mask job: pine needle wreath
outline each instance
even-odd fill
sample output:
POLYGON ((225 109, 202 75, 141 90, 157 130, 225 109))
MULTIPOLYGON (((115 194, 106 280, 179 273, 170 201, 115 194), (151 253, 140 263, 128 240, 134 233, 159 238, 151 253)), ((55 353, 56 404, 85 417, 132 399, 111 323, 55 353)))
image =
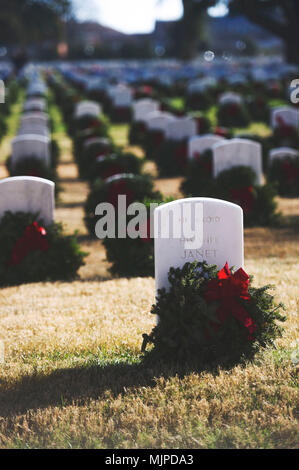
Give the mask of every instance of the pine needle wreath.
POLYGON ((187 109, 196 111, 201 110, 207 110, 213 103, 212 93, 208 90, 204 90, 206 91, 199 91, 187 94, 186 101, 186 107, 187 109))
POLYGON ((143 146, 145 141, 146 131, 146 126, 144 122, 142 121, 133 121, 130 126, 129 133, 129 141, 130 145, 138 145, 143 146))
POLYGON ((179 176, 184 175, 187 167, 188 158, 187 154, 188 150, 187 139, 179 141, 171 140, 164 140, 155 153, 153 153, 153 159, 157 164, 160 177, 166 177, 179 176))
POLYGON ((299 196, 299 157, 285 157, 283 158, 275 158, 269 166, 268 179, 276 185, 277 189, 279 195, 284 196, 295 197, 299 196))
POLYGON ((143 161, 134 154, 130 153, 123 153, 119 152, 114 154, 104 155, 95 160, 91 166, 89 171, 86 171, 86 179, 91 182, 98 178, 105 179, 116 174, 127 173, 140 174, 143 161))
MULTIPOLYGON (((147 209, 147 221, 145 229, 146 229, 146 237, 133 239, 129 237, 123 238, 106 238, 103 240, 103 244, 106 250, 107 259, 111 264, 110 272, 114 275, 125 277, 141 277, 154 276, 154 239, 151 235, 151 216, 150 205, 154 203, 160 205, 171 201, 173 199, 169 198, 164 199, 160 198, 155 200, 145 199, 143 202, 147 209)), ((133 219, 133 215, 127 218, 127 222, 133 219)), ((116 227, 116 234, 117 232, 117 225, 116 227)))
POLYGON ((95 142, 91 144, 86 147, 84 143, 87 139, 85 138, 78 142, 76 139, 74 142, 74 150, 75 156, 79 169, 80 177, 83 179, 87 179, 91 168, 95 161, 98 156, 112 154, 116 149, 114 143, 109 138, 103 137, 99 137, 95 142))
POLYGON ((275 339, 282 335, 283 327, 276 322, 284 322, 287 318, 281 314, 284 307, 281 303, 277 305, 269 291, 273 286, 268 285, 258 288, 253 287, 253 277, 249 277, 243 270, 234 271, 229 269, 227 265, 219 272, 218 267, 199 262, 185 264, 182 268, 171 268, 168 276, 170 287, 168 291, 162 289, 158 291, 157 300, 151 309, 151 313, 158 316, 158 323, 153 329, 150 335, 143 334, 144 341, 141 350, 146 351, 147 344, 153 344, 153 349, 145 354, 152 360, 178 361, 183 362, 193 361, 205 365, 230 365, 252 359, 259 350, 268 346, 275 346, 275 339))
POLYGON ((67 236, 63 234, 63 229, 61 224, 54 223, 48 226, 35 214, 22 212, 16 213, 6 212, 0 221, 0 286, 12 285, 16 285, 24 283, 49 281, 66 280, 71 280, 77 277, 78 270, 84 263, 84 259, 87 254, 81 251, 75 236, 67 236), (45 238, 48 248, 44 251, 37 249, 31 250, 17 263, 11 265, 10 261, 17 245, 21 243, 27 228, 36 223, 45 229, 45 238))
POLYGON ((221 172, 216 178, 212 178, 212 158, 211 154, 208 150, 197 162, 195 159, 191 161, 187 170, 187 178, 182 184, 181 188, 186 197, 209 197, 226 200, 237 204, 242 207, 244 214, 244 224, 246 227, 253 226, 269 226, 278 223, 281 217, 277 210, 277 204, 275 198, 277 194, 275 186, 271 184, 259 185, 256 184, 256 176, 254 172, 250 167, 242 166, 237 166, 221 172))
POLYGON ((58 177, 57 172, 55 166, 51 165, 51 166, 46 165, 44 161, 39 158, 33 156, 21 159, 15 164, 13 168, 11 166, 11 161, 10 157, 7 161, 7 168, 11 177, 20 176, 30 176, 37 177, 49 180, 55 182, 55 194, 57 198, 62 189, 58 182, 58 177))
POLYGON ((85 224, 91 236, 95 236, 95 227, 99 217, 95 215, 95 210, 98 204, 103 203, 111 203, 117 210, 118 195, 126 195, 128 205, 134 202, 141 202, 145 199, 155 200, 156 199, 161 199, 161 195, 158 191, 154 191, 153 184, 153 180, 151 175, 141 175, 123 174, 121 178, 110 182, 107 182, 101 179, 95 180, 91 187, 85 206, 85 224))
POLYGON ((236 103, 228 103, 219 105, 217 115, 218 125, 225 127, 247 127, 250 121, 250 118, 246 107, 242 104, 240 105, 236 103))

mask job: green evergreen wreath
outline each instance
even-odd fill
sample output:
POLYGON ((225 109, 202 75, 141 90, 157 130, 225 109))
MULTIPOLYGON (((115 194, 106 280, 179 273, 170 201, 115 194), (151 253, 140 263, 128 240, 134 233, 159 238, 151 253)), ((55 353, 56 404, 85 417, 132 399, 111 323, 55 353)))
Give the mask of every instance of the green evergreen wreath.
POLYGON ((90 169, 86 172, 86 176, 87 180, 91 182, 98 178, 105 179, 116 174, 127 173, 140 174, 143 162, 143 160, 139 158, 134 154, 130 153, 123 153, 119 152, 114 154, 105 155, 100 157, 92 163, 90 169))
POLYGON ((146 126, 144 122, 142 121, 133 121, 130 126, 129 133, 129 141, 130 145, 139 145, 143 147, 144 145, 145 138, 146 134, 146 126))
POLYGON ((206 150, 196 157, 196 154, 193 158, 188 160, 186 172, 186 177, 182 183, 180 188, 183 193, 186 197, 190 196, 195 197, 199 195, 203 191, 207 191, 212 181, 213 164, 212 161, 212 150, 206 150))
POLYGON ((269 166, 268 179, 276 185, 279 196, 298 197, 299 195, 299 157, 285 157, 283 158, 275 158, 269 166))
POLYGON ((277 206, 275 199, 277 194, 274 186, 270 184, 262 185, 257 185, 255 172, 250 167, 242 166, 236 166, 222 172, 214 179, 211 172, 202 170, 204 162, 208 165, 212 155, 207 152, 203 157, 203 162, 199 158, 199 162, 192 161, 188 170, 188 175, 181 188, 186 197, 209 197, 221 199, 235 203, 242 207, 244 214, 244 224, 246 227, 251 226, 270 226, 280 221, 280 214, 276 212, 277 206))
POLYGON ((267 292, 274 286, 267 285, 260 288, 253 287, 253 278, 248 276, 243 270, 234 271, 226 265, 220 272, 216 266, 209 265, 204 262, 185 263, 182 268, 171 268, 168 276, 170 287, 167 292, 164 288, 158 291, 157 300, 151 309, 151 313, 158 316, 158 322, 149 336, 145 333, 142 348, 145 352, 147 344, 153 344, 154 348, 145 355, 153 361, 159 360, 179 362, 194 362, 205 366, 230 365, 252 359, 259 350, 268 346, 273 346, 276 338, 282 336, 283 328, 276 321, 283 322, 287 319, 281 313, 284 304, 276 304, 272 295, 267 292))
POLYGON ((79 118, 74 118, 72 123, 70 126, 70 132, 73 137, 76 133, 88 128, 93 128, 97 134, 101 137, 106 137, 108 134, 109 122, 107 118, 102 115, 98 117, 90 115, 85 115, 79 118))
POLYGON ((161 198, 161 194, 153 189, 153 179, 151 175, 143 175, 123 174, 121 178, 114 179, 112 176, 111 181, 105 181, 101 179, 97 179, 92 185, 85 206, 85 224, 91 236, 95 236, 95 227, 99 217, 95 215, 95 210, 98 204, 107 202, 112 204, 117 209, 117 205, 118 195, 126 195, 128 205, 134 202, 141 202, 145 199, 155 200, 161 198))
POLYGON ((169 140, 164 140, 153 155, 153 159, 157 164, 160 177, 166 177, 179 176, 184 175, 187 167, 188 158, 187 155, 188 148, 187 147, 187 139, 181 141, 169 140))
POLYGON ((219 105, 217 113, 218 125, 225 127, 247 127, 250 121, 250 118, 247 109, 243 104, 231 103, 227 103, 219 105))
POLYGON ((62 224, 54 223, 46 227, 42 220, 38 218, 37 214, 18 212, 20 213, 12 213, 8 211, 4 215, 0 221, 0 286, 12 285, 16 285, 24 283, 50 281, 67 280, 71 280, 75 278, 79 269, 84 263, 84 259, 87 254, 81 251, 75 236, 67 236, 63 234, 62 224), (45 228, 46 233, 43 238, 48 246, 44 251, 38 248, 29 250, 26 256, 22 257, 15 263, 10 262, 19 242, 21 250, 22 248, 23 238, 27 228, 37 222, 40 227, 45 228))
POLYGON ((270 107, 267 100, 262 94, 258 94, 256 95, 250 95, 247 99, 247 104, 251 120, 261 122, 268 124, 270 117, 270 107))
MULTIPOLYGON (((146 231, 146 237, 133 239, 129 237, 123 238, 106 238, 103 240, 103 244, 106 250, 107 259, 111 264, 110 272, 114 275, 125 277, 143 277, 154 276, 154 238, 151 238, 151 219, 150 204, 154 203, 161 204, 169 202, 173 199, 168 198, 166 199, 160 198, 153 200, 145 199, 143 202, 147 209, 147 216, 146 231)), ((127 218, 127 222, 135 217, 131 216, 127 218)), ((116 235, 117 233, 117 226, 116 228, 116 235)))
POLYGON ((55 182, 55 193, 57 197, 61 191, 61 187, 58 182, 58 177, 57 172, 55 167, 46 165, 44 161, 34 156, 21 159, 15 164, 13 168, 11 166, 11 158, 8 159, 6 165, 8 170, 11 177, 20 176, 30 176, 37 177, 49 180, 55 182))
POLYGON ((90 174, 90 171, 98 156, 111 154, 111 153, 115 152, 116 148, 114 144, 111 139, 107 138, 99 137, 97 142, 91 144, 86 147, 85 148, 84 143, 87 139, 83 139, 79 142, 75 140, 74 143, 74 148, 75 158, 78 165, 80 177, 83 179, 88 179, 88 175, 90 174))
POLYGON ((212 96, 211 91, 207 90, 202 90, 204 91, 197 91, 192 93, 188 93, 186 99, 186 108, 193 111, 206 110, 213 104, 213 100, 212 96))

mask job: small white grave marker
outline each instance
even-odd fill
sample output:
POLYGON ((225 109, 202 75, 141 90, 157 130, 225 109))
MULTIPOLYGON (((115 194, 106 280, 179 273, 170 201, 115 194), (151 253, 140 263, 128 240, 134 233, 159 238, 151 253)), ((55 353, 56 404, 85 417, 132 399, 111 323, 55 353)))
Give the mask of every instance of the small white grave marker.
POLYGON ((16 177, 8 178, 0 180, 0 219, 7 210, 14 213, 19 212, 25 212, 38 213, 40 217, 46 225, 51 224, 54 220, 54 213, 55 205, 54 192, 55 184, 51 181, 41 178, 26 176, 20 176, 16 177))
POLYGON ((220 270, 228 262, 229 268, 233 266, 237 269, 244 266, 243 229, 243 210, 237 205, 221 200, 209 198, 187 198, 168 203, 156 208, 154 212, 155 244, 155 272, 156 290, 169 287, 168 274, 170 267, 182 267, 186 262, 205 261, 209 264, 216 264, 220 270))

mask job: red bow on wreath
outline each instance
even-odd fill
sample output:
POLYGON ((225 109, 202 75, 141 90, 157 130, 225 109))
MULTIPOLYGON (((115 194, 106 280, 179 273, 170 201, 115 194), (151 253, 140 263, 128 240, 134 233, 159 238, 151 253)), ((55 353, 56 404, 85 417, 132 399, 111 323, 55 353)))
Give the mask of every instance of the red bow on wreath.
POLYGON ((277 125, 278 123, 278 128, 279 136, 282 137, 291 137, 294 135, 295 131, 294 127, 292 125, 285 123, 284 119, 280 116, 277 116, 276 119, 277 125))
POLYGON ((108 199, 111 204, 115 207, 117 207, 118 201, 118 196, 121 195, 126 195, 127 199, 126 202, 128 207, 133 201, 134 199, 134 194, 132 190, 126 187, 126 182, 122 180, 120 181, 116 181, 114 182, 110 185, 108 199))
POLYGON ((100 121, 97 119, 96 119, 92 121, 91 122, 89 126, 89 128, 94 128, 99 126, 100 125, 100 121))
POLYGON ((21 238, 19 238, 15 244, 10 260, 8 262, 8 266, 14 266, 20 264, 25 257, 26 257, 28 253, 39 250, 44 252, 48 250, 50 246, 46 238, 47 233, 44 227, 40 227, 37 222, 33 222, 32 224, 26 227, 24 234, 21 238))
POLYGON ((253 192, 253 187, 251 186, 248 186, 244 187, 232 189, 231 188, 230 195, 231 199, 237 203, 241 206, 245 214, 247 214, 251 212, 253 208, 254 199, 253 192))
POLYGON ((282 164, 282 170, 289 184, 293 184, 299 176, 299 169, 288 160, 284 160, 282 164))
POLYGON ((239 299, 249 301, 250 299, 250 294, 248 293, 249 281, 249 277, 243 269, 241 268, 232 275, 230 271, 227 262, 224 267, 218 274, 218 279, 211 279, 208 284, 205 296, 207 302, 216 301, 220 301, 220 305, 217 313, 220 324, 214 324, 215 329, 217 329, 231 316, 237 319, 248 331, 248 340, 252 341, 254 339, 253 334, 256 330, 256 326, 252 318, 248 314, 244 307, 238 302, 239 299))
POLYGON ((228 108, 228 112, 229 116, 233 117, 237 116, 237 115, 239 111, 239 105, 235 103, 231 104, 230 104, 228 108))
POLYGON ((216 127, 214 131, 214 134, 225 138, 228 137, 228 132, 225 128, 217 127, 216 127))
POLYGON ((40 171, 38 169, 34 168, 28 171, 28 176, 36 177, 40 177, 41 175, 40 176, 40 171))
POLYGON ((99 172, 99 176, 104 180, 110 177, 123 172, 123 169, 118 165, 113 164, 108 167, 108 168, 101 172, 99 172))

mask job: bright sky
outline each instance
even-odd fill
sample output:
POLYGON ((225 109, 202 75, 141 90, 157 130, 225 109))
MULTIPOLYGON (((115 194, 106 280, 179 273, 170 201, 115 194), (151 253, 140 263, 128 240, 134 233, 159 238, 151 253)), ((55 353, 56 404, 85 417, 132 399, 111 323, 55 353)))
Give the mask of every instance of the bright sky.
MULTIPOLYGON (((163 20, 167 21, 180 19, 183 13, 182 0, 86 0, 73 0, 77 17, 80 21, 89 20, 93 20, 122 32, 127 33, 148 33, 153 31, 156 20, 163 20)), ((207 10, 211 16, 224 16, 228 11, 224 0, 219 0, 219 4, 207 10)))
POLYGON ((78 19, 81 20, 93 20, 122 32, 127 33, 147 33, 153 31, 156 19, 163 20, 177 20, 183 15, 183 9, 181 0, 163 0, 159 6, 157 0, 73 0, 78 19))

